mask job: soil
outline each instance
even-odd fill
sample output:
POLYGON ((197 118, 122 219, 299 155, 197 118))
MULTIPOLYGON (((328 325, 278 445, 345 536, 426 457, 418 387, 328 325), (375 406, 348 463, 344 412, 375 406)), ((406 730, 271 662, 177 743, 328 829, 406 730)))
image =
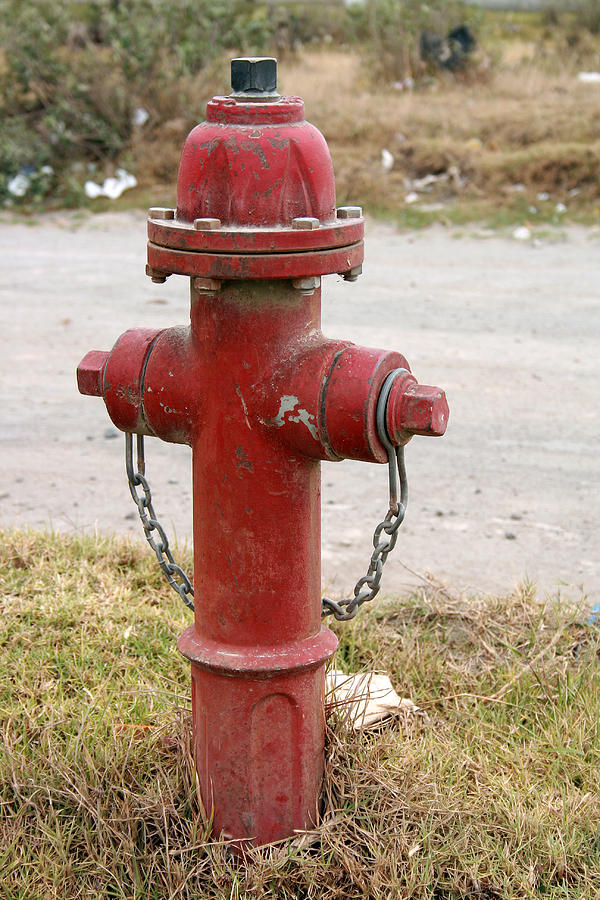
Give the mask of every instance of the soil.
MULTIPOLYGON (((413 438, 406 451, 410 488, 409 511, 395 552, 386 564, 382 594, 395 594, 420 581, 417 573, 430 572, 457 592, 506 592, 526 578, 543 591, 597 597, 600 587, 600 494, 598 474, 600 338, 600 233, 576 228, 535 242, 477 233, 457 238, 441 227, 409 235, 372 221, 368 226, 364 275, 353 285, 333 276, 324 279, 324 332, 368 345, 399 349, 408 359, 419 380, 446 388, 451 412, 447 434, 441 439, 413 438)), ((108 531, 140 536, 140 526, 126 485, 122 436, 112 427, 102 402, 76 393, 75 366, 89 349, 108 349, 126 327, 184 325, 188 316, 188 290, 184 279, 173 277, 164 285, 153 285, 145 275, 145 227, 143 213, 94 215, 66 215, 42 217, 33 224, 0 221, 3 278, 0 287, 2 321, 0 524, 71 531, 108 531)), ((366 569, 373 528, 386 511, 387 475, 384 467, 349 461, 323 464, 323 586, 336 596, 348 590, 366 569)), ((147 447, 148 473, 160 518, 181 543, 191 534, 190 454, 188 448, 150 440, 147 447)))

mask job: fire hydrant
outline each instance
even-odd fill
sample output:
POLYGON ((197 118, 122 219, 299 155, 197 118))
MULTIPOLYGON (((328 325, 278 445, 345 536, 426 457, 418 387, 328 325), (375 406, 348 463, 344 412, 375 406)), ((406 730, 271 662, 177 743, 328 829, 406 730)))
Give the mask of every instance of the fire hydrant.
MULTIPOLYGON (((183 147, 177 183, 177 209, 153 208, 148 212, 148 275, 157 283, 176 273, 191 278, 191 325, 187 328, 126 330, 110 352, 90 351, 77 369, 80 392, 103 397, 112 422, 129 437, 128 471, 148 536, 170 580, 185 599, 192 589, 172 557, 162 528, 155 518, 142 464, 133 469, 130 435, 151 435, 192 446, 195 621, 179 638, 179 650, 191 661, 194 744, 202 801, 217 836, 258 845, 315 825, 323 770, 325 665, 336 649, 338 639, 321 621, 323 613, 349 619, 363 600, 376 592, 389 545, 385 543, 350 601, 320 600, 320 461, 349 458, 389 464, 413 434, 443 434, 449 412, 443 390, 418 384, 401 354, 324 337, 320 329, 321 276, 333 272, 355 282, 363 260, 363 220, 360 207, 336 208, 334 176, 328 147, 321 133, 304 119, 303 100, 276 93, 276 59, 233 59, 231 94, 208 102, 206 120, 192 130, 183 147)), ((403 502, 392 500, 382 531, 393 541, 403 502)))

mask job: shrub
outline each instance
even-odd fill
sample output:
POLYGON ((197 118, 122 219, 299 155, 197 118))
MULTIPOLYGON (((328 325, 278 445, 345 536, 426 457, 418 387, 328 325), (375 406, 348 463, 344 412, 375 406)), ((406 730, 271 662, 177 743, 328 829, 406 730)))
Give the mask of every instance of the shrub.
MULTIPOLYGON (((168 117, 197 115, 197 109, 190 110, 187 83, 223 51, 262 53, 271 39, 274 26, 264 7, 247 0, 133 0, 104 3, 74 3, 70 0, 32 2, 28 0, 4 0, 5 13, 0 24, 0 45, 5 49, 0 57, 0 201, 9 195, 8 186, 19 172, 43 193, 53 190, 63 178, 71 179, 73 163, 103 163, 123 157, 134 131, 134 111, 139 107, 157 109, 163 96, 169 97, 168 117), (44 166, 44 179, 37 177, 44 166)), ((148 127, 159 125, 160 113, 148 127)))

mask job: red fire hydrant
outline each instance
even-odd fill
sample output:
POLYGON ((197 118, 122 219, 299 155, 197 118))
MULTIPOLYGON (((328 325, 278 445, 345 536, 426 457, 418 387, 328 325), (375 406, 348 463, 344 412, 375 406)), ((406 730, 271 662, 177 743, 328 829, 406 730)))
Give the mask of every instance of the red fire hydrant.
MULTIPOLYGON (((322 612, 350 619, 364 596, 376 592, 386 545, 357 587, 354 601, 320 601, 320 461, 349 458, 384 463, 414 434, 443 434, 449 412, 442 390, 417 384, 401 354, 324 337, 320 329, 321 275, 340 272, 347 281, 357 280, 363 259, 363 222, 360 207, 336 208, 334 179, 329 150, 320 132, 305 121, 302 99, 277 95, 275 59, 240 59, 232 61, 232 94, 208 102, 206 121, 194 128, 184 144, 178 178, 177 209, 150 209, 147 273, 158 283, 175 273, 191 277, 191 327, 160 330, 134 329, 124 332, 110 352, 90 351, 77 369, 80 392, 103 397, 113 423, 124 432, 192 445, 193 457, 195 623, 180 636, 178 648, 191 661, 194 741, 202 801, 218 836, 259 845, 315 825, 323 767, 325 663, 336 650, 337 637, 321 624, 322 612)), ((155 520, 142 465, 134 472, 129 438, 129 484, 141 486, 137 499, 148 536, 155 530, 160 561, 184 598, 190 590, 170 554, 162 528, 155 520)), ((382 530, 395 540, 394 519, 403 504, 395 504, 382 530)))

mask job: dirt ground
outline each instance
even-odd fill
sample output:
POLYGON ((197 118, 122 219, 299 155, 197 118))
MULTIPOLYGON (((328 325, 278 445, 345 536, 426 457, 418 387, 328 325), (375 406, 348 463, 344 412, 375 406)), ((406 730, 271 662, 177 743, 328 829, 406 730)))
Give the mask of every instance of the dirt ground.
MULTIPOLYGON (((400 541, 386 566, 382 594, 393 594, 418 581, 415 572, 431 572, 455 591, 506 591, 526 577, 545 591, 587 592, 597 603, 600 586, 600 494, 598 472, 600 337, 600 231, 576 229, 532 243, 477 232, 458 238, 441 227, 409 235, 372 221, 368 226, 364 275, 353 285, 334 276, 324 279, 324 332, 368 345, 394 348, 405 354, 419 380, 446 388, 451 411, 449 430, 443 439, 414 438, 406 450, 411 502, 400 541)), ((143 213, 54 216, 29 224, 0 221, 3 278, 1 285, 0 525, 141 534, 125 479, 122 438, 109 421, 102 401, 77 394, 74 368, 88 349, 108 349, 126 327, 184 325, 188 316, 188 288, 184 279, 173 277, 164 285, 153 285, 145 275, 145 227, 143 213)), ((323 585, 336 595, 351 588, 368 564, 373 527, 386 511, 386 467, 348 462, 323 464, 323 585)), ((191 530, 190 456, 188 448, 148 440, 148 471, 159 515, 179 541, 188 540, 191 530)))

